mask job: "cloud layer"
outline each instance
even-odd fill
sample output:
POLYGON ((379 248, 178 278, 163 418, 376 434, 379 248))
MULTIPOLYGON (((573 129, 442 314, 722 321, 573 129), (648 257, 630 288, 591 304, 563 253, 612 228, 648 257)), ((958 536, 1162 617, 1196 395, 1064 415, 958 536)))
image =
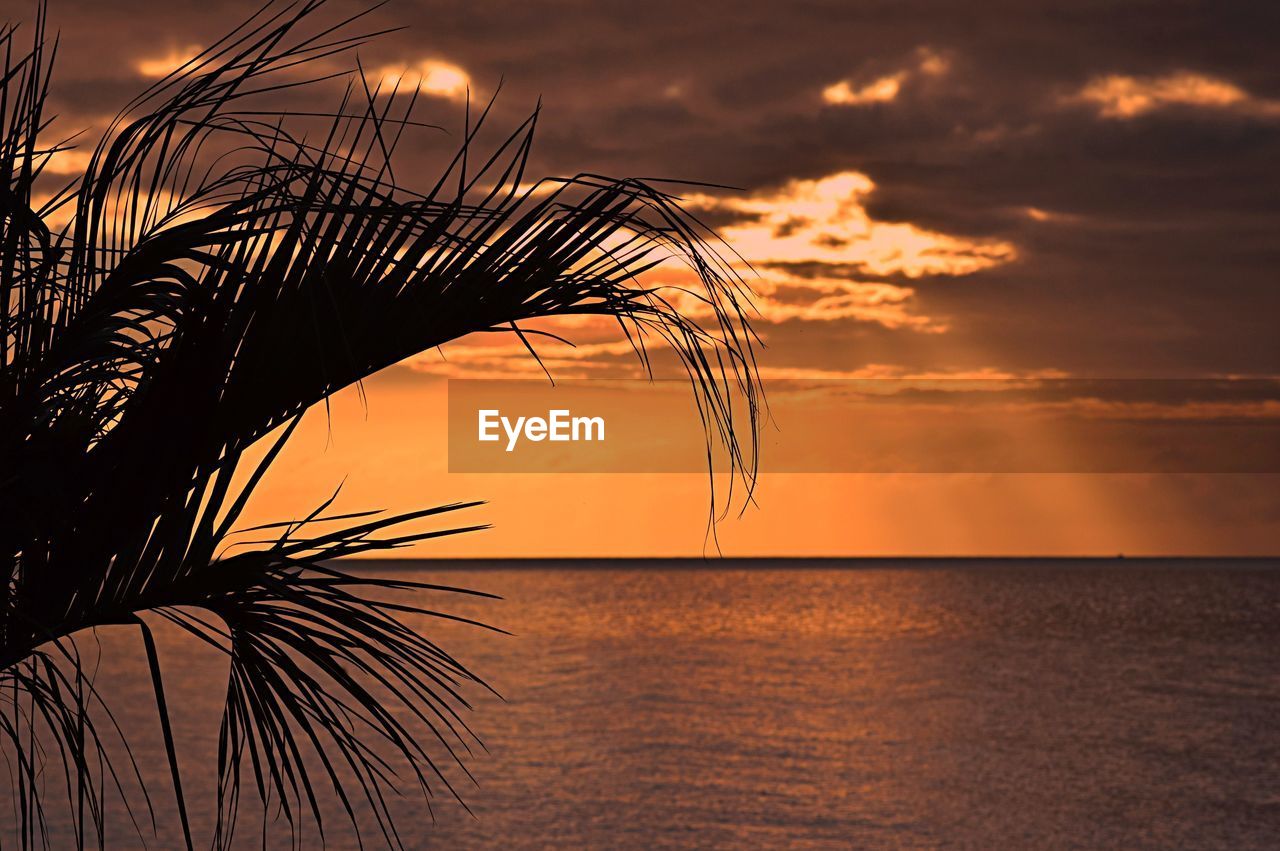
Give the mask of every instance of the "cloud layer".
MULTIPOLYGON (((1280 177, 1273 163, 1280 136, 1280 84, 1268 35, 1280 30, 1280 7, 1253 3, 1152 7, 1139 1, 1062 8, 1058 3, 997 0, 978 15, 960 5, 916 0, 869 8, 836 0, 812 0, 802 10, 773 3, 679 3, 661 0, 631 15, 588 1, 445 3, 391 4, 365 20, 368 30, 407 26, 360 50, 361 63, 376 77, 421 90, 420 120, 446 125, 450 135, 422 131, 406 145, 398 174, 431 178, 460 135, 466 91, 485 99, 503 85, 484 140, 494 144, 542 99, 543 114, 530 175, 592 172, 684 178, 742 187, 738 194, 705 191, 692 201, 756 267, 775 367, 847 370, 882 362, 909 368, 1059 369, 1075 374, 1280 374, 1280 352, 1270 318, 1280 314, 1274 234, 1280 230, 1280 177)), ((59 131, 99 124, 137 90, 257 7, 247 0, 162 5, 126 0, 109 8, 83 0, 53 0, 50 19, 63 31, 55 98, 59 131)), ((340 85, 289 95, 298 110, 331 106, 340 85)), ((67 153, 54 170, 69 174, 82 163, 67 153)))

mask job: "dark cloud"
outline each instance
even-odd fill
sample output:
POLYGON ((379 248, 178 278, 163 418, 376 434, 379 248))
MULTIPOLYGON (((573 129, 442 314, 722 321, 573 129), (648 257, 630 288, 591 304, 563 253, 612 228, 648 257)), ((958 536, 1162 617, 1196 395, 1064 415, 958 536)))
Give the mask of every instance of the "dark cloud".
MULTIPOLYGON (((1275 4, 1202 2, 1054 3, 798 2, 792 3, 692 2, 400 2, 375 11, 367 27, 408 26, 361 51, 366 64, 438 57, 465 67, 485 97, 505 78, 495 126, 510 127, 543 98, 545 113, 534 165, 543 172, 599 171, 708 180, 755 190, 852 169, 865 172, 877 185, 867 207, 876 219, 909 222, 938 232, 1013 242, 1020 260, 970 275, 911 280, 917 311, 948 323, 945 335, 890 329, 854 320, 782 323, 767 331, 778 363, 848 369, 868 363, 1068 370, 1097 374, 1278 373, 1280 230, 1280 117, 1243 109, 1173 106, 1125 119, 1101 117, 1097 106, 1070 99, 1093 78, 1113 74, 1147 78, 1189 71, 1236 85, 1261 103, 1280 98, 1280 66, 1273 60, 1280 10, 1275 4), (947 74, 906 74, 893 101, 862 106, 824 105, 820 92, 841 79, 857 85, 914 68, 924 48, 947 61, 947 74)), ((169 4, 52 0, 50 17, 64 32, 57 101, 67 123, 111 113, 137 90, 136 60, 210 40, 257 6, 237 0, 169 4)), ((407 159, 425 173, 454 137, 426 139, 407 159)), ((458 128, 462 110, 454 103, 429 99, 421 117, 458 128)), ((334 20, 362 7, 341 1, 330 10, 334 20)))

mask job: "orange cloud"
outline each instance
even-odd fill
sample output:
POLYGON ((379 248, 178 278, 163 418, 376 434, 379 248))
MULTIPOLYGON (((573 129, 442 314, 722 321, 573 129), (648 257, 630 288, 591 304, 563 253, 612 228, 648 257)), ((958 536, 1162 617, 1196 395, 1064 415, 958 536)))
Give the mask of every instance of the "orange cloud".
POLYGON ((1045 209, 1034 206, 1027 206, 1019 208, 1015 208, 1014 212, 1018 213, 1035 222, 1040 223, 1058 224, 1063 223, 1077 223, 1085 221, 1085 217, 1078 214, 1045 209))
POLYGON ((769 271, 755 282, 756 306, 764 320, 777 323, 789 320, 820 321, 851 319, 875 323, 894 330, 906 329, 939 334, 946 330, 946 324, 912 312, 915 289, 879 282, 857 282, 835 279, 812 279, 769 271))
POLYGON ((697 196, 687 199, 693 205, 748 215, 747 221, 726 226, 720 233, 736 250, 753 263, 824 263, 851 266, 868 275, 918 277, 929 275, 962 276, 1009 262, 1017 257, 1014 246, 1006 242, 957 237, 921 228, 914 224, 874 221, 865 207, 876 186, 866 174, 848 170, 816 180, 794 180, 771 192, 760 192, 744 198, 697 196))
POLYGON ((1224 79, 1191 72, 1179 72, 1157 77, 1139 77, 1123 75, 1109 75, 1092 78, 1079 92, 1067 99, 1071 102, 1084 102, 1096 107, 1101 118, 1128 119, 1173 106, 1207 109, 1230 109, 1269 116, 1280 115, 1280 103, 1254 97, 1238 86, 1224 79))
MULTIPOLYGON (((597 343, 589 343, 572 346, 544 337, 531 339, 540 359, 535 359, 523 343, 456 343, 413 357, 404 363, 415 371, 447 377, 494 378, 543 377, 545 368, 559 378, 591 378, 592 372, 617 365, 628 375, 642 375, 642 369, 636 361, 632 343, 626 339, 597 343)), ((645 341, 652 348, 663 345, 658 341, 645 341)))
POLYGON ((927 76, 937 77, 944 75, 950 71, 951 64, 949 59, 927 47, 920 47, 916 52, 918 60, 916 68, 918 72, 927 76))
POLYGON ((945 323, 914 312, 915 289, 885 282, 861 281, 830 275, 803 276, 785 270, 791 266, 837 267, 873 277, 963 276, 1012 261, 1018 255, 1012 243, 963 238, 928 230, 912 224, 875 221, 865 205, 876 186, 867 175, 850 170, 814 180, 794 180, 777 189, 744 197, 696 195, 686 199, 689 206, 739 214, 745 219, 720 229, 727 243, 758 270, 758 275, 745 269, 757 292, 756 304, 765 321, 857 319, 896 329, 936 332, 946 331, 945 323))
POLYGON ((185 65, 201 53, 200 46, 191 45, 184 48, 173 48, 166 55, 155 57, 142 58, 134 62, 134 69, 144 77, 155 78, 161 78, 166 76, 185 65))
MULTIPOLYGON (((855 369, 834 370, 811 367, 772 367, 762 365, 760 369, 762 377, 770 379, 858 380, 877 381, 892 379, 892 383, 886 382, 882 388, 883 392, 897 392, 903 389, 967 389, 964 382, 989 382, 998 380, 1011 386, 1016 382, 1027 387, 1043 379, 1068 377, 1060 370, 1036 370, 1018 373, 990 366, 973 369, 953 369, 921 370, 897 364, 872 363, 855 369)), ((876 385, 869 385, 868 390, 876 390, 876 385)))
POLYGON ((950 71, 950 61, 926 46, 916 50, 912 64, 895 72, 858 84, 850 79, 842 79, 822 89, 822 99, 826 104, 839 106, 858 106, 890 102, 896 99, 900 92, 903 84, 913 77, 940 77, 950 71))
POLYGON ((842 80, 825 88, 822 93, 823 101, 833 105, 862 105, 892 101, 897 97, 904 74, 899 73, 879 78, 867 84, 855 89, 848 80, 842 80))
POLYGON ((405 65, 390 65, 382 67, 377 75, 382 90, 398 89, 402 91, 410 87, 416 87, 419 92, 432 96, 459 101, 465 100, 469 90, 474 90, 470 76, 461 66, 440 60, 424 60, 419 62, 405 65))
POLYGON ((88 167, 92 154, 88 151, 68 149, 63 149, 47 153, 38 164, 43 166, 43 170, 47 174, 70 176, 83 174, 88 167))

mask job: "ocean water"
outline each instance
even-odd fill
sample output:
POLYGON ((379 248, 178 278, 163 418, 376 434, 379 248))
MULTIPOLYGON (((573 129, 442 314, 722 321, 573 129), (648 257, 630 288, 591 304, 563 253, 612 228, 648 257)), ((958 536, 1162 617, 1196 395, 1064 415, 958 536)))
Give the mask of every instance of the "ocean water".
MULTIPOLYGON (((488 849, 867 848, 1280 848, 1280 563, 1140 560, 1111 562, 1006 561, 741 564, 729 561, 691 570, 662 562, 447 569, 432 563, 400 563, 402 575, 498 593, 504 601, 450 599, 447 610, 510 629, 512 638, 431 620, 423 626, 506 698, 480 698, 470 719, 490 751, 469 761, 477 783, 458 787, 475 817, 442 795, 434 800, 433 817, 411 799, 401 803, 398 827, 411 848, 488 849)), ((199 846, 212 809, 208 796, 225 664, 166 639, 162 659, 173 680, 170 700, 181 708, 178 730, 199 846)), ((139 760, 163 778, 163 758, 145 700, 125 701, 121 721, 141 739, 139 760)), ((144 689, 125 646, 133 636, 102 630, 103 679, 144 689)), ((161 836, 151 847, 176 847, 176 824, 157 800, 161 836)), ((331 848, 356 847, 335 814, 327 839, 331 848)), ((267 847, 288 847, 288 833, 273 827, 267 847)), ((257 826, 243 827, 245 847, 262 846, 257 826)), ((122 828, 108 847, 138 846, 122 828)))

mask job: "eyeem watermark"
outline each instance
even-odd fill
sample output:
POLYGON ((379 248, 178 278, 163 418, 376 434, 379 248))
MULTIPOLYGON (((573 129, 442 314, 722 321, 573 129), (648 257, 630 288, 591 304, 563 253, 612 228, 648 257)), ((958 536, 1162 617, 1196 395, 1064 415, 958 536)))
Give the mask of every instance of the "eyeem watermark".
MULTIPOLYGON (((928 378, 773 379, 766 382, 771 426, 760 434, 760 470, 765 473, 1110 474, 1151 473, 1280 474, 1280 379, 928 378)), ((700 473, 729 470, 724 454, 708 436, 687 380, 564 379, 555 383, 526 379, 450 379, 448 385, 448 470, 457 473, 700 473)), ((736 435, 752 452, 745 405, 725 387, 732 402, 736 435)))
POLYGON ((505 451, 512 452, 521 438, 535 442, 546 440, 556 442, 605 441, 605 422, 603 417, 574 417, 568 409, 554 409, 549 411, 546 418, 534 416, 530 417, 519 416, 513 420, 504 416, 496 409, 480 409, 478 413, 478 440, 484 442, 498 442, 504 433, 507 441, 505 451))

